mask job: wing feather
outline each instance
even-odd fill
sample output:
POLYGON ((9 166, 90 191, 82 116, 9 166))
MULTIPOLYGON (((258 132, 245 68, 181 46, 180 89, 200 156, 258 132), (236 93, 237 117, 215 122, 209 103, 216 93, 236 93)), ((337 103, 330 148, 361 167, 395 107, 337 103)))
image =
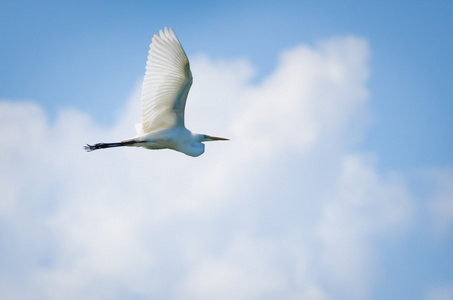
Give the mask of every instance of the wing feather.
POLYGON ((147 63, 145 76, 142 87, 141 102, 141 113, 143 133, 147 134, 155 131, 170 128, 174 126, 184 126, 184 114, 186 99, 192 83, 192 75, 187 57, 178 39, 172 29, 167 27, 159 31, 159 35, 155 34, 151 42, 147 63))

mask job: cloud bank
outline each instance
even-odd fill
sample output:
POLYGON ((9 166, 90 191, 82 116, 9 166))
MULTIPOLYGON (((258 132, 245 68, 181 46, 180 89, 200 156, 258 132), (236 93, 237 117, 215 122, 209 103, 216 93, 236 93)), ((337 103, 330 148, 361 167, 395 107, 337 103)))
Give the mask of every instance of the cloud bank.
MULTIPOLYGON (((350 36, 327 39, 312 46, 299 46, 281 53, 276 70, 259 83, 252 83, 255 70, 247 60, 213 61, 203 54, 191 59, 194 83, 187 105, 186 124, 192 131, 231 138, 230 142, 207 143, 205 155, 195 159, 170 151, 152 151, 141 149, 114 149, 85 153, 81 147, 86 143, 121 140, 135 135, 133 125, 139 121, 139 88, 135 91, 121 111, 114 126, 106 128, 95 122, 95 117, 73 109, 62 110, 51 123, 42 108, 34 102, 0 101, 0 223, 0 290, 4 299, 362 299, 371 298, 385 271, 380 265, 382 240, 393 240, 405 235, 417 221, 418 202, 405 174, 379 172, 377 154, 356 152, 356 147, 362 140, 371 116, 367 86, 369 46, 365 40, 350 36)), ((433 200, 430 210, 434 229, 448 235, 453 221, 451 206, 453 177, 450 170, 436 171, 426 181, 432 182, 423 197, 433 200)))

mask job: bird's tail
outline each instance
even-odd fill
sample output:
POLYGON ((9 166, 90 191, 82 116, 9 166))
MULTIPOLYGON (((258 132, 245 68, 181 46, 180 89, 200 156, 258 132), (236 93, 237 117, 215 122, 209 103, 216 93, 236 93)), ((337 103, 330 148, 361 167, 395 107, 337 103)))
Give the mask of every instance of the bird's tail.
POLYGON ((91 152, 91 151, 99 149, 117 147, 126 146, 130 146, 138 142, 134 141, 128 140, 130 141, 125 141, 113 143, 99 143, 92 145, 87 144, 84 148, 87 152, 91 152))

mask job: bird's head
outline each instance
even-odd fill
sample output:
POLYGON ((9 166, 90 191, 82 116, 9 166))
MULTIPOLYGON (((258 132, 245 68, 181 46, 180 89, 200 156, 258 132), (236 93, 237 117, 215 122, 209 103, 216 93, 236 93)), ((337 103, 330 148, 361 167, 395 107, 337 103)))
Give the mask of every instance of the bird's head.
POLYGON ((204 153, 205 146, 202 142, 210 141, 225 140, 229 140, 229 139, 217 137, 201 134, 192 134, 192 139, 190 142, 186 142, 182 143, 177 147, 173 148, 176 150, 184 153, 190 156, 196 157, 204 153))

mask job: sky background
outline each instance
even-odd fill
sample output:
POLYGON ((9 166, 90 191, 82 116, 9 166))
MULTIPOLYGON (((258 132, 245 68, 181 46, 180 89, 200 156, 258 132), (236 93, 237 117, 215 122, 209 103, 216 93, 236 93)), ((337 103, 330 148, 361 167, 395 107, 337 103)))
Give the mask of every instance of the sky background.
POLYGON ((0 1, 0 200, 0 298, 19 299, 453 299, 453 136, 452 99, 453 1, 268 1, 127 1, 0 1), (153 34, 165 26, 173 26, 191 62, 194 83, 187 102, 186 126, 196 132, 231 138, 230 143, 207 143, 205 155, 195 159, 170 151, 148 151, 140 149, 114 149, 85 154, 82 144, 122 140, 135 135, 133 124, 139 122, 139 97, 148 48, 153 34))

